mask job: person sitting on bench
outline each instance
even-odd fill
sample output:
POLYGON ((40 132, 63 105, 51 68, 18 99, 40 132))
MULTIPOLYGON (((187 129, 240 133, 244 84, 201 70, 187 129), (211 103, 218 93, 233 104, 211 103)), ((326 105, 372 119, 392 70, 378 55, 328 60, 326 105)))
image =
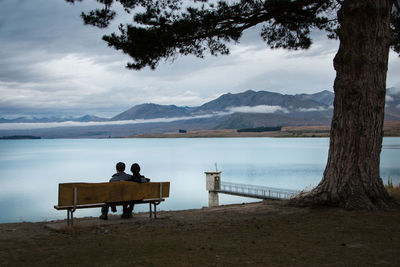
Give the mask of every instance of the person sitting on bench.
MULTIPOLYGON (((119 161, 116 165, 116 172, 109 181, 110 182, 115 182, 123 180, 127 181, 131 181, 132 180, 132 176, 130 175, 125 173, 125 163, 119 161)), ((101 213, 100 219, 107 220, 108 216, 109 206, 113 212, 117 211, 115 206, 104 205, 101 210, 102 215, 101 213)), ((127 216, 123 216, 128 213, 128 205, 123 205, 123 213, 120 218, 123 218, 127 216)))
POLYGON ((141 175, 140 172, 141 169, 138 163, 135 163, 131 165, 131 170, 132 174, 131 177, 131 181, 141 183, 149 182, 150 180, 149 178, 145 178, 145 176, 141 175))
MULTIPOLYGON (((141 183, 149 182, 150 180, 149 178, 145 178, 145 176, 141 175, 140 172, 140 167, 138 163, 135 163, 131 165, 131 170, 132 174, 130 182, 131 181, 141 183)), ((124 216, 124 218, 131 218, 134 207, 134 203, 130 203, 127 208, 125 213, 121 216, 124 216)))

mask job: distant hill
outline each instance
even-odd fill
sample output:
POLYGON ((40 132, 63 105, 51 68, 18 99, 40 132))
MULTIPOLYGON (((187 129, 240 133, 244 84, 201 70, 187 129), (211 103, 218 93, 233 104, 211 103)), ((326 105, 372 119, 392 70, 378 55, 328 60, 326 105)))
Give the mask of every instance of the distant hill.
POLYGON ((267 127, 290 126, 306 126, 329 125, 331 121, 332 113, 332 109, 324 111, 301 112, 295 113, 275 113, 271 114, 255 113, 235 113, 231 115, 228 119, 224 121, 220 124, 215 127, 215 129, 235 129, 246 128, 267 127))
POLYGON ((78 118, 76 118, 71 121, 88 122, 97 122, 108 121, 108 119, 96 116, 90 115, 86 115, 78 118))
MULTIPOLYGON (((173 105, 161 105, 150 103, 137 105, 109 119, 88 115, 76 118, 70 117, 26 118, 8 119, 0 118, 0 123, 37 122, 52 122, 75 121, 83 122, 82 126, 58 127, 23 130, 3 128, 0 132, 0 136, 29 135, 40 136, 44 138, 95 137, 104 137, 127 136, 137 134, 155 133, 178 132, 179 128, 189 131, 224 129, 234 129, 270 127, 330 125, 333 111, 334 93, 325 90, 314 94, 302 94, 290 95, 264 91, 255 91, 249 90, 245 92, 235 94, 227 93, 198 107, 185 107, 173 105), (99 124, 84 126, 84 122, 100 122, 99 124), (120 122, 113 124, 113 121, 123 121, 127 120, 126 124, 120 122), (108 123, 101 124, 103 121, 108 123), (145 120, 152 120, 151 122, 145 120)), ((400 121, 400 89, 394 88, 387 88, 385 121, 400 121)))
POLYGON ((0 118, 0 123, 37 123, 58 122, 72 121, 77 122, 97 122, 108 121, 108 119, 95 116, 91 115, 84 115, 86 116, 78 117, 70 117, 72 116, 64 117, 43 117, 39 118, 35 117, 19 117, 14 119, 10 119, 0 118))
POLYGON ((243 112, 244 108, 261 107, 271 107, 270 109, 264 108, 263 112, 256 113, 283 113, 322 110, 329 109, 332 105, 334 97, 333 93, 328 91, 324 91, 314 94, 286 95, 278 93, 263 91, 256 92, 256 91, 249 90, 245 92, 236 94, 227 93, 221 96, 216 99, 206 103, 198 107, 181 107, 174 105, 161 105, 150 103, 137 105, 113 117, 111 120, 129 120, 144 119, 167 118, 195 116, 207 114, 213 114, 221 112, 228 112, 233 113, 237 112, 246 113, 251 113, 255 111, 243 112))
POLYGON ((309 109, 327 109, 333 102, 334 94, 328 91, 325 91, 315 94, 287 95, 264 91, 255 92, 257 91, 248 90, 248 91, 236 94, 227 93, 214 100, 204 104, 193 111, 196 113, 202 113, 224 111, 228 111, 230 108, 248 106, 246 107, 265 106, 278 106, 285 110, 292 112, 309 109))
POLYGON ((113 117, 111 120, 129 120, 144 119, 167 118, 179 117, 190 116, 191 108, 187 107, 179 107, 175 105, 159 105, 151 103, 137 105, 113 117))
POLYGON ((322 104, 326 106, 332 106, 333 104, 334 99, 334 95, 332 92, 325 90, 314 94, 303 94, 295 95, 296 97, 304 99, 310 99, 318 103, 322 104))
POLYGON ((212 129, 232 129, 268 126, 266 127, 304 125, 317 125, 330 124, 331 112, 334 96, 333 92, 324 91, 314 94, 285 95, 283 94, 264 91, 255 91, 249 90, 245 92, 236 94, 227 93, 217 98, 198 107, 180 107, 173 105, 141 104, 133 107, 126 111, 119 114, 110 120, 128 120, 166 118, 193 117, 210 114, 227 116, 225 120, 221 123, 213 125, 212 129))

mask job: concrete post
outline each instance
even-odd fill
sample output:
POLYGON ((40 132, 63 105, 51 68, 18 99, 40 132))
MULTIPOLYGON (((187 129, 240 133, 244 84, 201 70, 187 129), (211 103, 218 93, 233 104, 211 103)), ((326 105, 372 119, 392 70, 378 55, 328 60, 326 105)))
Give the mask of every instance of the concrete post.
POLYGON ((206 190, 209 191, 209 207, 214 207, 219 205, 218 190, 220 190, 220 188, 221 172, 205 172, 206 176, 206 190))

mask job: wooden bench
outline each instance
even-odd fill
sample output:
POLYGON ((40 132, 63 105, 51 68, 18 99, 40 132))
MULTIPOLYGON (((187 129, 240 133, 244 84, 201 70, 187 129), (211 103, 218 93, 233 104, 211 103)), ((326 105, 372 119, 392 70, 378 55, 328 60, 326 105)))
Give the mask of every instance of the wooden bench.
POLYGON ((152 218, 152 204, 154 207, 154 219, 157 215, 156 206, 169 197, 170 183, 168 182, 154 182, 140 183, 124 181, 117 181, 119 182, 93 183, 60 183, 58 193, 58 204, 53 207, 58 210, 67 210, 67 225, 73 225, 73 214, 77 209, 101 207, 105 205, 121 205, 130 203, 139 204, 149 203, 150 218, 152 218))

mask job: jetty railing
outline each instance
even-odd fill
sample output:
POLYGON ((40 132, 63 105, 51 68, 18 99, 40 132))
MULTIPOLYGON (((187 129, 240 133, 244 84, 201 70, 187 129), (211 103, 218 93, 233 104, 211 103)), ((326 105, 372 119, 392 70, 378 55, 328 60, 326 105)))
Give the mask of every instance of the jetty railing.
POLYGON ((300 191, 295 190, 283 189, 271 187, 260 186, 245 184, 234 183, 221 181, 220 184, 220 189, 214 191, 217 191, 215 192, 241 196, 248 197, 263 199, 289 199, 299 193, 300 191))

